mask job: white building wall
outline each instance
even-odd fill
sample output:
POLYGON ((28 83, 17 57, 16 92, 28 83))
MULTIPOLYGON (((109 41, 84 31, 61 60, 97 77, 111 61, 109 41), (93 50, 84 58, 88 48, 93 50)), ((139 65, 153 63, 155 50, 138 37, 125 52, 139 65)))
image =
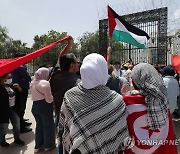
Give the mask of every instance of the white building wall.
POLYGON ((171 64, 171 55, 174 54, 180 55, 180 29, 176 30, 174 30, 169 32, 168 35, 168 45, 167 60, 167 64, 171 64))

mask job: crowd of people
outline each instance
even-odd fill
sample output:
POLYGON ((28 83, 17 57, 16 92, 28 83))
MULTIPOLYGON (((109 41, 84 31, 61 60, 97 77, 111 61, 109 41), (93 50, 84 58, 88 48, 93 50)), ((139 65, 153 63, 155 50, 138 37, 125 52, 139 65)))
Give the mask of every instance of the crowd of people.
MULTIPOLYGON (((35 138, 35 145, 34 152, 37 153, 43 150, 50 151, 56 147, 56 136, 58 136, 58 148, 59 154, 83 154, 138 153, 142 153, 142 149, 138 146, 142 133, 138 139, 135 131, 141 131, 142 127, 148 131, 159 133, 158 139, 162 139, 162 134, 167 134, 166 140, 175 140, 174 129, 173 130, 172 115, 180 118, 179 97, 180 93, 178 75, 175 71, 172 66, 157 67, 147 63, 141 63, 134 65, 130 60, 121 65, 118 61, 111 63, 111 46, 107 50, 107 60, 101 55, 96 53, 88 54, 80 64, 73 53, 68 53, 74 41, 71 36, 66 45, 60 53, 58 58, 57 65, 53 68, 49 65, 43 65, 35 72, 33 77, 30 77, 24 64, 10 73, 0 77, 0 100, 2 100, 0 104, 0 147, 9 147, 5 137, 8 127, 9 119, 13 127, 14 143, 20 146, 27 144, 20 139, 20 133, 26 133, 33 130, 28 126, 32 125, 24 117, 29 88, 30 88, 33 103, 32 108, 32 113, 36 121, 35 138), (137 117, 133 122, 139 124, 132 124, 132 118, 137 117), (140 117, 141 123, 137 122, 140 117)), ((176 145, 167 146, 163 144, 155 149, 150 149, 152 153, 156 153, 171 150, 171 153, 177 153, 177 149, 176 145)), ((151 136, 146 137, 141 138, 149 140, 151 136)))

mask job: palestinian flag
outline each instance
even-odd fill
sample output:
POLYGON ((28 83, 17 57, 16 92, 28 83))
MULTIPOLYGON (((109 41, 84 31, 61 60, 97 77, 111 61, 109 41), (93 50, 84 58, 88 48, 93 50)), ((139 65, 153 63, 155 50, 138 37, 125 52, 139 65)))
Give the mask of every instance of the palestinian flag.
POLYGON ((139 48, 146 49, 145 43, 146 43, 149 38, 150 38, 146 32, 130 24, 120 17, 112 8, 108 6, 108 20, 109 32, 109 36, 114 38, 115 40, 123 42, 128 43, 139 48))

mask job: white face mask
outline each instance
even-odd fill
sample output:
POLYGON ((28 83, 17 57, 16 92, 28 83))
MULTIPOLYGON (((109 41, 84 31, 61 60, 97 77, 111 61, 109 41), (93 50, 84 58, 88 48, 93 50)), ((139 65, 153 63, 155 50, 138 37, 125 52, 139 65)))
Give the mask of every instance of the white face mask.
POLYGON ((49 73, 51 73, 51 72, 53 68, 54 67, 48 67, 49 73))
POLYGON ((12 82, 12 77, 11 79, 7 79, 5 83, 6 84, 10 85, 12 82))

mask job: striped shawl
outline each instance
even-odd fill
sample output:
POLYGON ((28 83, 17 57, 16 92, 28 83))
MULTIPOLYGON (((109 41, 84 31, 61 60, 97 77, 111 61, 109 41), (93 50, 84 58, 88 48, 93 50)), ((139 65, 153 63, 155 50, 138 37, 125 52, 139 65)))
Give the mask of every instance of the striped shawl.
POLYGON ((78 86, 71 89, 65 93, 64 100, 61 108, 60 117, 60 131, 64 130, 62 142, 65 150, 70 153, 74 150, 78 148, 83 154, 103 154, 118 153, 118 149, 124 149, 124 144, 126 147, 130 140, 127 127, 125 111, 125 104, 123 100, 121 95, 120 95, 114 91, 111 91, 108 87, 104 86, 98 86, 92 89, 85 89, 79 84, 78 86))

